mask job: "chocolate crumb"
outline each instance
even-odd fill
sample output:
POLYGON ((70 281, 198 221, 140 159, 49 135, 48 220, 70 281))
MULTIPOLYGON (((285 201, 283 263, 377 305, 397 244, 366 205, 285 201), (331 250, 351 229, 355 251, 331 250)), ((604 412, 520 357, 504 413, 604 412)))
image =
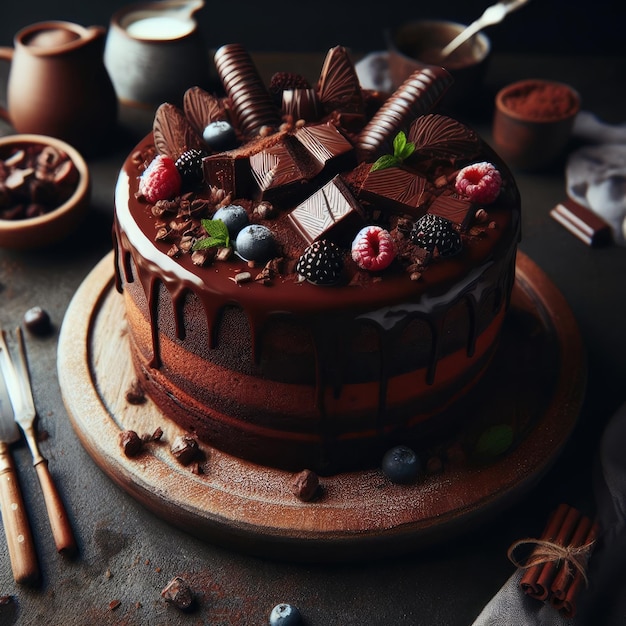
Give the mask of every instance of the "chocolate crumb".
POLYGON ((197 440, 191 436, 187 435, 179 435, 174 440, 171 446, 170 450, 173 456, 183 465, 187 465, 198 458, 199 452, 199 448, 197 440))
POLYGON ((443 473, 443 464, 442 460, 437 454, 428 458, 426 465, 426 470, 427 474, 431 475, 435 475, 443 473))
POLYGON ((138 455, 143 450, 143 441, 135 431, 131 430, 125 430, 120 433, 119 437, 120 445, 122 448, 125 455, 130 458, 138 455))
POLYGON ((171 580, 161 592, 161 596, 168 602, 172 604, 182 611, 188 611, 194 607, 194 599, 193 594, 189 586, 182 578, 177 576, 171 580))
POLYGON ((146 402, 146 398, 145 393, 141 384, 138 379, 134 379, 131 384, 130 388, 126 392, 125 396, 127 401, 131 404, 137 405, 142 404, 146 402))
POLYGON ((25 313, 23 319, 26 329, 36 336, 43 336, 48 334, 52 331, 52 326, 49 313, 39 306, 35 306, 28 309, 25 313))
POLYGON ((311 501, 318 493, 320 485, 318 475, 311 470, 305 469, 293 477, 291 485, 292 487, 292 491, 296 497, 305 502, 311 501))

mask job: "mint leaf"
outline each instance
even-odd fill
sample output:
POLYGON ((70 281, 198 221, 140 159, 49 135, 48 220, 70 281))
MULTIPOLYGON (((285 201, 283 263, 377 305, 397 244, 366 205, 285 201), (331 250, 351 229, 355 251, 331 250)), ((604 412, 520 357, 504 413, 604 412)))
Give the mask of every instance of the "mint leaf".
POLYGON ((405 133, 401 130, 396 136, 393 141, 394 155, 399 157, 402 153, 407 143, 405 133))
POLYGON ((383 155, 377 159, 372 166, 370 170, 371 172, 397 166, 401 164, 401 160, 393 155, 383 155))
POLYGON ((202 219, 201 223, 204 229, 207 233, 208 237, 203 238, 196 241, 192 248, 194 250, 198 250, 205 249, 216 246, 221 246, 228 247, 230 244, 230 240, 228 230, 226 226, 222 220, 202 219))
POLYGON ((393 147, 394 151, 393 155, 382 155, 372 166, 370 171, 375 171, 401 165, 403 161, 410 157, 415 150, 415 144, 412 142, 408 142, 404 132, 400 130, 393 140, 393 147))

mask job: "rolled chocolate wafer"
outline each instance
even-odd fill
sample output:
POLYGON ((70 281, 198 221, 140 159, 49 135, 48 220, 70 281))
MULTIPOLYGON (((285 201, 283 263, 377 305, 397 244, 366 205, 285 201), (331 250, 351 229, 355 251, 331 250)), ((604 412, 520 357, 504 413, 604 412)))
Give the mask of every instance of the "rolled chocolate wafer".
POLYGON ((453 82, 451 75, 442 67, 430 66, 413 72, 382 106, 360 133, 358 137, 356 146, 360 159, 370 161, 375 159, 384 154, 389 154, 393 152, 393 139, 400 130, 407 130, 411 122, 417 117, 428 113, 440 99, 453 82))
POLYGON ((244 135, 256 135, 263 126, 278 128, 281 122, 280 112, 274 103, 270 94, 263 82, 248 52, 239 44, 227 44, 217 50, 214 58, 217 71, 231 103, 240 128, 244 135))

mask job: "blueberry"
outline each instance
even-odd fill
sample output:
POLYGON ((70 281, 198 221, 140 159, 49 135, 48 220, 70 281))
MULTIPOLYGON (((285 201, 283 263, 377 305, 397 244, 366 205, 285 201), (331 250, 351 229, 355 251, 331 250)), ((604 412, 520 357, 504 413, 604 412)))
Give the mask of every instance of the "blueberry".
POLYGON ((245 209, 239 205, 228 205, 217 210, 213 217, 214 220, 221 220, 227 226, 230 238, 235 238, 242 228, 248 225, 249 221, 248 215, 245 209))
POLYGON ((237 144, 236 134, 234 128, 226 121, 215 121, 208 124, 203 131, 203 138, 206 144, 215 151, 220 152, 234 148, 237 144))
POLYGON ((294 606, 286 603, 282 603, 275 606, 270 614, 269 623, 270 626, 300 626, 302 623, 302 619, 300 611, 294 606))
POLYGON ((399 484, 409 484, 415 482, 419 474, 421 467, 419 459, 415 452, 410 448, 403 445, 399 445, 388 450, 384 455, 382 461, 382 472, 393 482, 399 484))
POLYGON ((235 250, 240 257, 247 261, 265 262, 274 256, 276 244, 272 231, 263 225, 255 224, 250 224, 242 229, 237 236, 235 243, 235 250))

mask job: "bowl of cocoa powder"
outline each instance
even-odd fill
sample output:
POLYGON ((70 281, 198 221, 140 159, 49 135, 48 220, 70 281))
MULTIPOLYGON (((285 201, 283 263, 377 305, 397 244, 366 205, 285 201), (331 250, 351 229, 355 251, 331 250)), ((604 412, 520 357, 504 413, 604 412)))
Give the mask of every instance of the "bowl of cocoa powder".
POLYGON ((539 170, 554 166, 564 154, 572 133, 575 118, 580 109, 580 97, 576 90, 566 84, 550 80, 536 79, 528 79, 513 83, 501 89, 496 96, 493 123, 493 136, 494 146, 500 155, 511 167, 522 170, 539 170))
POLYGON ((16 249, 31 249, 51 245, 60 241, 72 232, 84 217, 88 207, 91 183, 89 169, 83 157, 75 148, 63 141, 52 137, 33 134, 16 134, 0 138, 0 247, 16 249))

